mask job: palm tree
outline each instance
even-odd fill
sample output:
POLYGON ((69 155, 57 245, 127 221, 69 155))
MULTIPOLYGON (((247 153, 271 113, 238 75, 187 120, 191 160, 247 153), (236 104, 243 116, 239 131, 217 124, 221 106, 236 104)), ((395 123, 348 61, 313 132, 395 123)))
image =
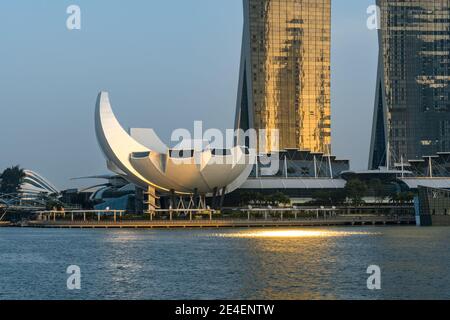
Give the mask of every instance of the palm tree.
POLYGON ((0 193, 9 194, 16 193, 18 192, 23 181, 25 177, 25 171, 17 165, 6 169, 1 173, 0 178, 0 193))

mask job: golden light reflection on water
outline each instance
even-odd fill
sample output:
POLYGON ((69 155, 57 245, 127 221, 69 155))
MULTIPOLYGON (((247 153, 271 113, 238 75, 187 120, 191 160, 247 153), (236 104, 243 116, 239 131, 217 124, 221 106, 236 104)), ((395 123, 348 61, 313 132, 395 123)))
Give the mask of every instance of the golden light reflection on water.
POLYGON ((231 238, 321 238, 344 237, 366 235, 379 235, 379 233, 368 232, 346 231, 315 230, 254 230, 256 231, 244 232, 229 233, 216 235, 220 237, 231 238))
POLYGON ((135 241, 140 241, 142 237, 140 233, 133 230, 116 230, 115 232, 111 233, 107 233, 107 236, 103 239, 105 242, 112 243, 119 243, 117 244, 124 243, 129 243, 135 241))

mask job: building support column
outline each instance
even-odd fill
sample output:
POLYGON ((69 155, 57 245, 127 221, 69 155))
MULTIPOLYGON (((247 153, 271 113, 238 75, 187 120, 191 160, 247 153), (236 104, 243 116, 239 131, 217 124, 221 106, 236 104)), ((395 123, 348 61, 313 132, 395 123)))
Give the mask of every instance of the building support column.
POLYGON ((217 209, 217 201, 218 189, 216 186, 213 191, 212 203, 211 204, 212 209, 217 209))
POLYGON ((203 210, 207 209, 206 204, 206 196, 205 194, 201 194, 200 196, 199 194, 199 198, 198 209, 203 210))
POLYGON ((173 190, 170 190, 169 210, 170 217, 170 221, 174 220, 173 219, 173 209, 176 208, 177 208, 176 199, 175 190, 171 189, 173 190))
POLYGON ((225 198, 226 192, 226 187, 223 187, 221 193, 220 203, 219 208, 222 209, 225 198))
POLYGON ((148 186, 147 191, 144 193, 146 197, 145 203, 146 207, 146 211, 145 213, 150 215, 150 220, 152 221, 154 216, 156 213, 157 206, 156 202, 157 198, 156 194, 156 190, 153 186, 148 186))
POLYGON ((200 204, 198 189, 196 189, 198 188, 194 189, 194 193, 191 198, 192 205, 193 206, 189 208, 191 209, 194 208, 198 208, 199 206, 199 202, 200 204))

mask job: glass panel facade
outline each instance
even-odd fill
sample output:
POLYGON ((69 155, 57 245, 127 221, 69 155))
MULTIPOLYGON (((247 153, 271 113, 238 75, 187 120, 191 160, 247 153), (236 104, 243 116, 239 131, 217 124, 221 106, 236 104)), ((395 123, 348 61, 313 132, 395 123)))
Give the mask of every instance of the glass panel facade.
POLYGON ((414 160, 440 152, 450 151, 450 4, 450 0, 377 0, 381 10, 380 51, 380 62, 377 88, 381 87, 377 92, 376 116, 374 118, 374 132, 372 136, 371 161, 370 166, 374 169, 386 163, 386 157, 390 154, 390 163, 399 162, 402 156, 404 160, 414 160), (389 145, 389 153, 385 147, 389 145), (378 112, 384 112, 381 117, 378 112))
MULTIPOLYGON (((314 152, 331 153, 330 76, 331 10, 331 0, 244 0, 244 13, 245 19, 240 91, 238 110, 241 120, 237 119, 237 127, 246 128, 244 118, 249 121, 248 125, 256 129, 279 129, 279 149, 297 149, 314 152), (249 117, 242 116, 243 111, 249 112, 249 117)), ((272 144, 268 135, 266 147, 269 151, 272 144)))
POLYGON ((418 187, 419 201, 419 207, 421 215, 450 215, 450 190, 439 189, 424 187, 418 187))

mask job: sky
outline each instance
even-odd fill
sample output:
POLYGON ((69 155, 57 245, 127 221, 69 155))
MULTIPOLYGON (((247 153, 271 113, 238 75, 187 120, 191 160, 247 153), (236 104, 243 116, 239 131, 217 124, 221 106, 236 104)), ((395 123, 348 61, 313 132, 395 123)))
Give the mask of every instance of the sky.
MULTIPOLYGON (((242 0, 70 0, 19 0, 0 2, 0 170, 15 164, 40 173, 61 189, 85 186, 96 182, 70 180, 75 177, 108 173, 103 156, 97 144, 94 128, 94 111, 97 94, 102 90, 109 91, 113 110, 124 128, 135 127, 152 127, 166 141, 170 141, 170 134, 176 127, 192 130, 194 121, 202 120, 205 128, 229 129, 234 127, 243 22, 242 0), (81 10, 81 30, 68 30, 66 24, 69 15, 65 12, 70 5, 78 5, 81 10)), ((367 169, 374 100, 378 50, 376 31, 369 30, 366 25, 368 6, 373 4, 375 0, 332 0, 332 151, 338 158, 351 160, 352 170, 367 169)))

